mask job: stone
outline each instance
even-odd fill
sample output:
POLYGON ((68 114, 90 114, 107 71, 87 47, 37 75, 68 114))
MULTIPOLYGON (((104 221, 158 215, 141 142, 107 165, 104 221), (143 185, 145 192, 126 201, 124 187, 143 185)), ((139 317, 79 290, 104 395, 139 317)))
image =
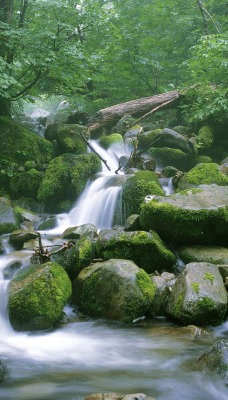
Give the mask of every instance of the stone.
POLYGON ((198 359, 197 366, 201 369, 202 369, 208 373, 217 375, 222 376, 222 377, 227 379, 228 377, 228 340, 222 339, 224 340, 219 340, 215 343, 198 359))
POLYGON ((0 235, 4 234, 5 233, 9 233, 19 228, 19 222, 17 218, 13 208, 11 204, 7 198, 1 197, 0 200, 0 235))

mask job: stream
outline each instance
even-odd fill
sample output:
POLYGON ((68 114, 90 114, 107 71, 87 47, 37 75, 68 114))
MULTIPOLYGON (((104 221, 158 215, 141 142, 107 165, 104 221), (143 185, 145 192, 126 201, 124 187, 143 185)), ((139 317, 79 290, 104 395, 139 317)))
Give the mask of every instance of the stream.
MULTIPOLYGON (((81 400, 93 392, 116 392, 124 394, 137 393, 144 393, 160 400, 227 400, 228 396, 227 387, 222 379, 207 376, 196 368, 196 361, 216 339, 227 338, 228 332, 228 321, 216 328, 210 328, 211 334, 195 337, 193 328, 186 329, 164 317, 147 320, 142 319, 128 325, 112 321, 95 320, 83 315, 68 305, 64 310, 67 316, 67 322, 54 330, 38 332, 15 332, 8 321, 7 306, 7 287, 10 278, 7 272, 13 263, 18 262, 22 265, 26 264, 33 253, 27 250, 16 251, 8 244, 8 236, 4 235, 3 240, 5 252, 0 258, 0 359, 6 362, 8 370, 8 376, 5 382, 0 384, 0 399, 25 400, 81 400)), ((111 227, 116 205, 121 196, 121 186, 118 182, 125 178, 103 170, 86 188, 70 212, 58 216, 58 226, 54 229, 43 233, 52 241, 68 227, 91 222, 101 229, 111 227)), ((113 172, 116 168, 116 153, 107 156, 113 172)), ((171 182, 162 182, 166 195, 172 191, 171 182)))

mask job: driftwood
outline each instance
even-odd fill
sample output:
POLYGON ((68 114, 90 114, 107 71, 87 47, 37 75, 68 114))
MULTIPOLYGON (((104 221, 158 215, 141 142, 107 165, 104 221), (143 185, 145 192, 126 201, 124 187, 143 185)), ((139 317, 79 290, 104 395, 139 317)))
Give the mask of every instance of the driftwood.
POLYGON ((49 261, 51 256, 73 246, 76 243, 72 240, 68 240, 68 241, 58 245, 46 246, 46 249, 44 249, 42 242, 41 236, 40 232, 36 232, 38 236, 39 246, 39 247, 35 249, 35 255, 38 257, 39 261, 40 264, 45 263, 49 261), (59 247, 57 250, 53 251, 47 250, 52 247, 59 247))
POLYGON ((90 132, 98 130, 104 127, 112 126, 120 120, 126 114, 137 117, 142 117, 138 119, 140 120, 156 111, 166 106, 179 100, 180 94, 176 91, 169 92, 149 97, 142 98, 118 104, 98 111, 93 118, 90 119, 88 125, 90 132))

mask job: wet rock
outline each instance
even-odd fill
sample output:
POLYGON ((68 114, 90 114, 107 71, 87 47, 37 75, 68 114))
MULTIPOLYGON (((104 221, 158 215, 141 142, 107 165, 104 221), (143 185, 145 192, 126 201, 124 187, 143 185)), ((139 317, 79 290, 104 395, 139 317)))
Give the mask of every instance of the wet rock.
POLYGON ((99 262, 93 265, 88 266, 81 271, 74 283, 73 297, 73 301, 77 303, 81 311, 93 317, 100 317, 129 323, 140 317, 144 316, 150 307, 153 301, 155 293, 155 288, 149 276, 132 261, 120 259, 113 259, 103 262, 99 262))
POLYGON ((169 293, 169 289, 167 283, 163 277, 154 275, 155 276, 151 276, 152 281, 154 284, 156 288, 154 300, 152 305, 149 311, 150 315, 154 316, 158 316, 165 315, 165 305, 168 298, 169 293))
POLYGON ((103 137, 99 140, 99 144, 105 149, 108 149, 111 145, 116 144, 118 144, 123 143, 123 139, 121 135, 122 134, 117 133, 113 133, 111 134, 103 137))
POLYGON ((85 224, 78 226, 67 228, 63 233, 63 238, 66 239, 78 239, 83 236, 83 237, 87 237, 89 239, 93 239, 97 237, 98 237, 98 233, 97 228, 95 225, 91 224, 87 223, 89 224, 85 224))
POLYGON ((131 231, 138 230, 140 226, 139 225, 139 215, 137 214, 133 214, 131 215, 127 218, 125 222, 124 229, 126 231, 131 231))
POLYGON ((218 325, 225 319, 227 307, 227 296, 223 281, 217 266, 209 263, 202 262, 200 263, 189 263, 180 274, 177 278, 169 297, 166 308, 167 314, 185 324, 194 324, 201 326, 214 325, 218 325))
POLYGON ((164 128, 159 134, 156 139, 156 143, 155 143, 154 147, 163 147, 179 149, 185 153, 190 153, 195 154, 195 151, 192 142, 188 140, 189 139, 179 133, 168 128, 164 128))
POLYGON ((155 400, 155 398, 146 395, 142 393, 138 393, 134 394, 123 395, 116 393, 93 393, 95 394, 91 394, 84 399, 85 400, 155 400))
POLYGON ((9 241, 10 239, 10 243, 18 249, 22 249, 24 243, 32 239, 36 239, 38 236, 38 234, 36 232, 32 231, 20 230, 16 230, 11 233, 10 236, 9 241))
POLYGON ((197 245, 193 246, 182 246, 177 248, 177 253, 178 251, 179 256, 186 264, 190 262, 207 262, 212 263, 217 265, 220 264, 228 264, 228 248, 220 246, 208 246, 197 245))
POLYGON ((106 260, 113 258, 120 258, 134 261, 136 265, 145 270, 146 272, 151 273, 157 270, 159 271, 166 270, 172 270, 176 260, 175 256, 166 246, 157 234, 157 233, 153 231, 147 232, 143 231, 121 232, 110 229, 106 229, 100 231, 96 246, 98 256, 106 260))
POLYGON ((206 371, 206 372, 214 374, 219 375, 227 379, 228 377, 228 340, 223 339, 225 340, 220 340, 218 341, 209 348, 199 359, 197 363, 198 367, 206 371))
POLYGON ((180 180, 178 184, 178 191, 189 189, 196 187, 200 185, 205 184, 209 185, 211 184, 215 184, 219 186, 224 186, 228 185, 228 177, 220 171, 218 164, 212 163, 202 163, 198 164, 183 176, 180 180))
POLYGON ((219 245, 223 246, 228 244, 228 205, 227 201, 228 195, 228 186, 206 185, 202 185, 197 188, 168 196, 164 197, 156 196, 150 201, 145 203, 141 206, 140 217, 140 225, 144 230, 155 229, 164 239, 181 244, 214 245, 219 245))
POLYGON ((19 228, 19 222, 17 218, 13 208, 10 203, 8 199, 1 197, 0 200, 0 235, 4 234, 5 233, 9 233, 19 228))
POLYGON ((30 265, 27 267, 21 268, 14 276, 9 285, 9 319, 14 329, 19 330, 38 330, 51 328, 60 319, 64 307, 69 300, 71 295, 71 283, 64 269, 59 265, 53 262, 49 262, 41 265, 30 265))

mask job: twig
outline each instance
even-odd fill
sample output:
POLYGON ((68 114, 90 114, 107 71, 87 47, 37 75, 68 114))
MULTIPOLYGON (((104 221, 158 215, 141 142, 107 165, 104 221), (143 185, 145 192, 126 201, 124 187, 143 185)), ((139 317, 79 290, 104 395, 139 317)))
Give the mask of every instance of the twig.
POLYGON ((104 160, 100 155, 93 147, 89 142, 84 136, 82 133, 79 134, 80 136, 85 142, 92 151, 99 157, 101 161, 105 164, 109 171, 111 171, 111 170, 107 163, 107 160, 104 160))

